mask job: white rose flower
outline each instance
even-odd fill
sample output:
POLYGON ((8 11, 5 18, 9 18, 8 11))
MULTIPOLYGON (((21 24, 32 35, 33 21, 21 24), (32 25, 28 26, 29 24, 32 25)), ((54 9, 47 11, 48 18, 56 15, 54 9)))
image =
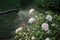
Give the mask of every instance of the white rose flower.
POLYGON ((28 24, 29 22, 30 24, 34 22, 35 20, 35 18, 31 18, 28 20, 28 24))
POLYGON ((22 27, 19 27, 21 28, 16 29, 15 33, 17 33, 21 31, 22 29, 22 27))
POLYGON ((41 26, 43 31, 44 29, 45 31, 49 30, 49 25, 47 23, 43 23, 41 26))
POLYGON ((51 40, 48 38, 44 39, 47 40, 51 40))
POLYGON ((29 14, 31 14, 36 10, 34 9, 30 9, 29 12, 29 14))
POLYGON ((33 36, 30 38, 33 40, 35 40, 35 37, 33 36))
POLYGON ((47 15, 46 18, 46 20, 51 21, 52 21, 52 16, 51 15, 47 15))

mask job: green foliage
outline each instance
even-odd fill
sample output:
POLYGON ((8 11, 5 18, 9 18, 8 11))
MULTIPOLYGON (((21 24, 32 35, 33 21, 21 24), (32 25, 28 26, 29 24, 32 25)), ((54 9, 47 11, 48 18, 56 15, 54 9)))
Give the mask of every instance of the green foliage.
MULTIPOLYGON (((60 20, 60 16, 58 16, 55 14, 53 12, 49 11, 43 13, 42 12, 37 12, 37 14, 31 13, 34 14, 33 16, 34 16, 35 19, 37 20, 31 24, 25 24, 24 25, 22 24, 22 26, 19 27, 22 27, 22 30, 21 29, 19 30, 17 28, 16 30, 18 30, 17 33, 15 33, 15 37, 14 37, 14 40, 32 40, 31 38, 32 38, 33 36, 36 38, 34 40, 44 40, 48 37, 50 38, 50 40, 60 40, 60 27, 59 26, 60 26, 60 24, 59 24, 60 22, 58 22, 60 20), (48 23, 49 26, 49 30, 46 31, 42 30, 41 26, 43 23, 48 23), (46 20, 46 17, 47 15, 51 15, 53 19, 52 19, 52 21, 48 21, 48 20, 46 20), (37 17, 35 17, 35 15, 37 15, 37 17), (58 18, 57 18, 58 17, 58 18), (21 30, 21 31, 20 30, 21 30)), ((27 22, 29 22, 27 21, 27 22)))

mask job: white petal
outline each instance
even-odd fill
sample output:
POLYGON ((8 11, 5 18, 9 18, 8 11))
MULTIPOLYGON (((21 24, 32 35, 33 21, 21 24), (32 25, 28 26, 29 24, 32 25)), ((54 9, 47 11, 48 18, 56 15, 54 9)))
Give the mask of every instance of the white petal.
POLYGON ((30 18, 28 21, 28 23, 33 23, 35 20, 35 18, 30 18))
POLYGON ((30 39, 34 40, 36 38, 34 36, 30 39))
POLYGON ((51 40, 48 38, 44 39, 47 40, 51 40))
POLYGON ((17 33, 22 30, 22 27, 19 27, 21 28, 16 29, 15 33, 17 33))
POLYGON ((31 14, 36 10, 34 9, 30 9, 29 12, 29 14, 31 14))
POLYGON ((51 21, 52 21, 52 16, 51 15, 47 15, 46 18, 46 20, 51 21))
POLYGON ((41 27, 42 27, 42 30, 46 30, 44 31, 49 30, 49 25, 47 23, 43 23, 41 27))

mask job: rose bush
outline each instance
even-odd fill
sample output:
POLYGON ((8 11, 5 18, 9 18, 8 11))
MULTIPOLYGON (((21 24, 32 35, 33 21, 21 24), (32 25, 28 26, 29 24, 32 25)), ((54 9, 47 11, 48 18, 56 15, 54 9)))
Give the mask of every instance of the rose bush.
MULTIPOLYGON (((59 22, 60 22, 59 20, 60 20, 60 15, 57 16, 57 14, 54 14, 54 12, 51 11, 47 11, 47 13, 46 12, 43 13, 39 11, 36 11, 36 14, 34 14, 34 12, 32 14, 29 15, 32 15, 32 14, 34 14, 32 17, 33 17, 28 19, 28 21, 27 21, 28 24, 24 24, 24 25, 22 25, 23 28, 22 28, 22 31, 21 28, 20 28, 20 31, 16 32, 19 28, 18 29, 16 29, 16 31, 15 31, 15 37, 14 37, 14 40, 60 40, 60 23, 59 22), (36 17, 37 16, 37 17, 36 17)), ((29 13, 29 12, 28 12, 29 13)), ((21 26, 20 27, 21 27, 21 26)))

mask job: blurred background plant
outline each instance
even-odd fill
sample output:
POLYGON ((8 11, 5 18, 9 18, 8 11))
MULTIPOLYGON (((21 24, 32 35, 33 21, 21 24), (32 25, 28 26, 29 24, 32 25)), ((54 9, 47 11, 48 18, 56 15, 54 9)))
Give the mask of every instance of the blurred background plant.
POLYGON ((4 0, 0 0, 0 8, 1 10, 0 11, 11 9, 16 8, 16 9, 19 8, 26 8, 31 7, 38 8, 42 9, 55 11, 59 11, 60 10, 59 6, 60 8, 59 4, 60 6, 60 0, 16 0, 18 1, 14 0, 8 0, 10 1, 4 0))

